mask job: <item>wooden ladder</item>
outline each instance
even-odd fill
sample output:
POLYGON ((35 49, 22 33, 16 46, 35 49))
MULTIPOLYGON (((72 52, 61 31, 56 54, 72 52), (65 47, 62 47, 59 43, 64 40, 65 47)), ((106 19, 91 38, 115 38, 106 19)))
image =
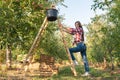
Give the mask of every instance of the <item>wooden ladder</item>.
MULTIPOLYGON (((26 62, 29 58, 29 62, 30 64, 33 58, 34 52, 34 50, 38 45, 42 36, 42 35, 48 24, 47 18, 46 16, 41 27, 40 28, 38 33, 35 39, 34 40, 34 41, 30 49, 29 50, 29 51, 26 57, 24 62, 23 63, 23 67, 25 64, 25 60, 26 62)), ((78 76, 77 75, 74 64, 73 64, 70 54, 69 50, 66 45, 66 42, 64 38, 64 34, 60 26, 59 27, 60 31, 62 35, 62 38, 64 45, 65 48, 69 59, 69 61, 71 65, 72 66, 70 66, 72 71, 74 75, 74 76, 78 76)), ((59 23, 60 23, 59 19, 58 22, 59 23)))

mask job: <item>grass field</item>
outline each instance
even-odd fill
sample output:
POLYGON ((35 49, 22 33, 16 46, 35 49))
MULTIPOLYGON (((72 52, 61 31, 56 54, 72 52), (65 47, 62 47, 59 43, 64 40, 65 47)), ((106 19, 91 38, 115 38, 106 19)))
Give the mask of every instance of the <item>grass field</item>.
MULTIPOLYGON (((76 77, 73 75, 71 70, 69 66, 60 67, 59 70, 58 74, 54 75, 51 77, 42 77, 38 75, 32 75, 35 73, 21 74, 17 74, 16 71, 0 71, 0 80, 120 80, 120 70, 118 69, 113 71, 107 70, 101 70, 93 68, 90 68, 90 76, 86 77, 84 77, 80 76, 84 73, 84 67, 80 65, 79 65, 75 67, 77 72, 77 76, 76 77), (12 76, 10 75, 8 74, 12 74, 12 76)), ((38 72, 39 74, 39 71, 38 72)))

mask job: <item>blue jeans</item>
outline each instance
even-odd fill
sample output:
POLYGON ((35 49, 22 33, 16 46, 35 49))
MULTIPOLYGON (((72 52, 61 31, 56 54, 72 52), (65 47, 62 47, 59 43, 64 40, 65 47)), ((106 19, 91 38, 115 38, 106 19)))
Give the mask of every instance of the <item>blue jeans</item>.
POLYGON ((75 60, 75 58, 73 54, 75 52, 81 52, 81 55, 84 63, 84 67, 86 72, 89 72, 89 66, 86 53, 86 46, 83 42, 79 42, 81 43, 78 43, 76 47, 70 48, 69 49, 72 60, 75 60))

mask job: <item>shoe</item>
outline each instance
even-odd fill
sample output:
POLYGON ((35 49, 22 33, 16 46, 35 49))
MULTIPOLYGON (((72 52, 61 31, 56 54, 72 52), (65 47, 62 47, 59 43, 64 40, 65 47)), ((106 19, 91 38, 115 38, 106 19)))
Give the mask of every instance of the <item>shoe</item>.
POLYGON ((89 76, 90 75, 89 72, 86 72, 82 75, 80 76, 89 76))
POLYGON ((78 62, 75 60, 73 61, 74 65, 78 65, 78 62))

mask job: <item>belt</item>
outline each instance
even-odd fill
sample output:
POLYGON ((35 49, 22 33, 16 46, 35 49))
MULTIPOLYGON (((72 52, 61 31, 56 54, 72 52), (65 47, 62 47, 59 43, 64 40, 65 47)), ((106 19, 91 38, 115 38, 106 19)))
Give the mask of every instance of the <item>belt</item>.
POLYGON ((79 41, 81 42, 76 42, 76 44, 83 43, 85 42, 83 41, 79 41))

